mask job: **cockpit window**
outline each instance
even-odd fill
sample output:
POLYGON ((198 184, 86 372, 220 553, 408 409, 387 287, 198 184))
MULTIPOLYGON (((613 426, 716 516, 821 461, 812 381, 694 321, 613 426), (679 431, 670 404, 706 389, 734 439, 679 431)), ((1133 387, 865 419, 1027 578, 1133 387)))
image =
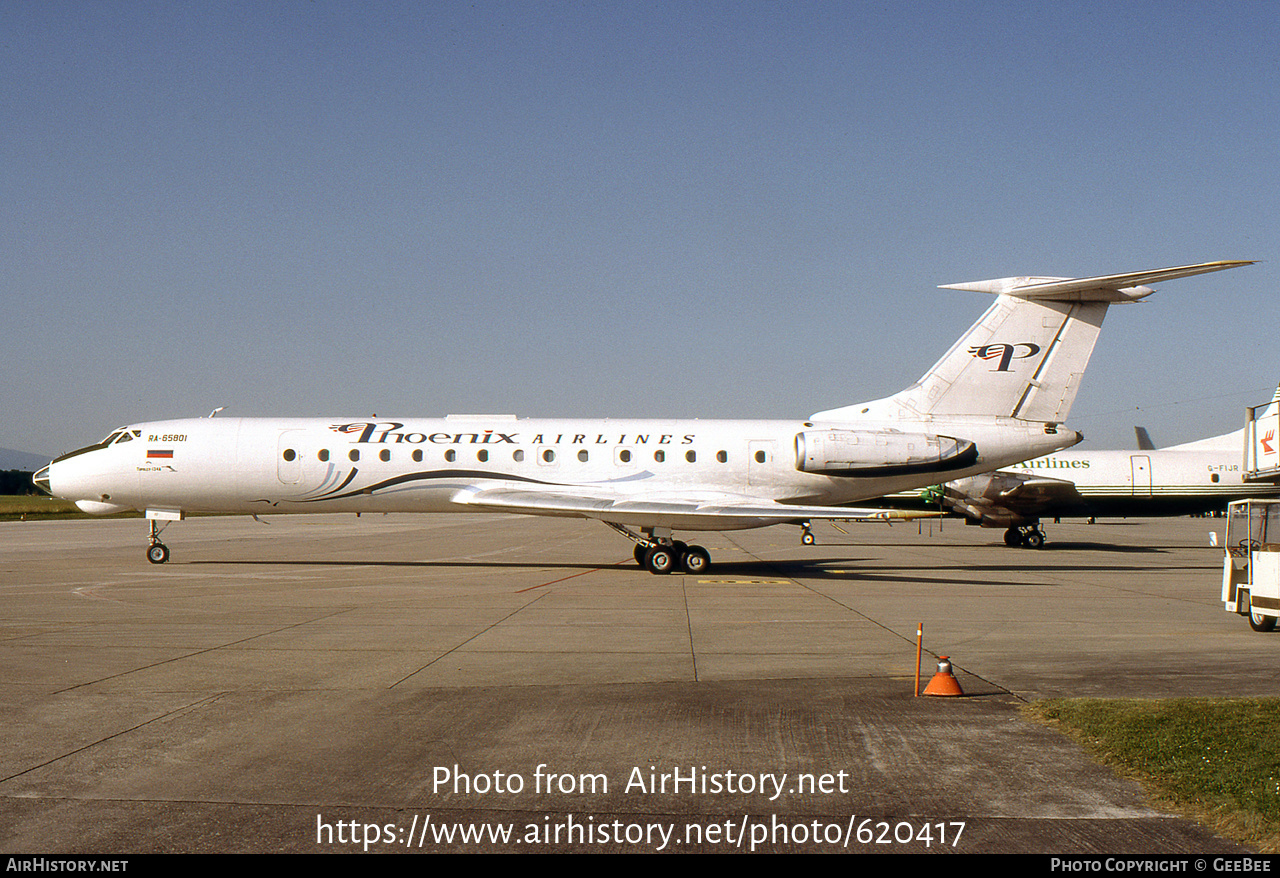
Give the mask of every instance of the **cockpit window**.
POLYGON ((59 462, 83 454, 104 449, 119 441, 130 441, 134 438, 141 438, 141 430, 129 430, 125 428, 119 428, 111 433, 99 443, 81 448, 58 457, 54 462, 59 462))

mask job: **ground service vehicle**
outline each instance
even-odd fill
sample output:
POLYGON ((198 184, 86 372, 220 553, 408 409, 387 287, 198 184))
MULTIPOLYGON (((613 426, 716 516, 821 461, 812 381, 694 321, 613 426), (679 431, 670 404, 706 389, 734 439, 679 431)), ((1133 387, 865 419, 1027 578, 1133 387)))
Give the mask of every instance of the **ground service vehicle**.
POLYGON ((1228 503, 1227 526, 1222 583, 1222 598, 1226 611, 1248 616, 1251 627, 1256 631, 1267 632, 1275 628, 1280 611, 1280 500, 1246 499, 1228 503))

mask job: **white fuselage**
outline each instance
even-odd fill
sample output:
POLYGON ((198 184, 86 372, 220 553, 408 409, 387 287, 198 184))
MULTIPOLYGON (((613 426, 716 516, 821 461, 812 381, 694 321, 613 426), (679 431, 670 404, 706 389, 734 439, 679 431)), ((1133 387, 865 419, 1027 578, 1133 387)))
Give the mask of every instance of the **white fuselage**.
POLYGON ((1073 482, 1083 502, 1051 509, 1045 515, 1171 515, 1224 509, 1229 501, 1249 496, 1269 497, 1280 495, 1280 486, 1264 483, 1246 483, 1243 478, 1243 441, 1224 441, 1217 447, 1193 447, 1127 451, 1109 450, 1069 450, 1020 463, 1005 469, 1018 475, 1041 476, 1073 482))
POLYGON ((687 497, 702 505, 731 504, 744 498, 788 504, 835 506, 1009 465, 1078 442, 1078 433, 1040 423, 1003 418, 957 416, 911 424, 782 421, 523 419, 477 415, 429 419, 395 418, 303 419, 205 418, 133 424, 110 443, 64 456, 49 466, 48 481, 52 494, 76 501, 84 510, 101 513, 131 509, 175 512, 284 513, 317 512, 438 512, 467 510, 467 493, 497 485, 532 492, 567 491, 612 502, 609 514, 550 512, 540 514, 580 514, 628 525, 676 527, 698 530, 758 526, 788 519, 726 519, 704 515, 674 515, 656 522, 652 511, 629 518, 618 502, 687 497), (923 469, 886 474, 823 475, 799 471, 796 458, 796 435, 822 428, 890 431, 914 430, 966 439, 976 446, 978 457, 963 468, 940 473, 923 469))

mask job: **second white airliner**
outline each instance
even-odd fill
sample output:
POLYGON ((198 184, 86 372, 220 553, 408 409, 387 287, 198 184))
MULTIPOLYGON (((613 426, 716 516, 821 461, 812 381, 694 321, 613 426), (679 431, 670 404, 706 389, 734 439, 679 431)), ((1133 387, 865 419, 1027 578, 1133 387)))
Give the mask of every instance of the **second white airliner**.
MULTIPOLYGON (((1230 433, 1159 449, 1070 451, 1023 462, 1011 468, 949 482, 927 493, 974 525, 1006 528, 1005 543, 1012 547, 1042 548, 1046 540, 1039 523, 1046 518, 1120 516, 1168 516, 1224 512, 1229 502, 1247 498, 1280 498, 1280 484, 1246 478, 1244 428, 1230 433)), ((1280 404, 1280 388, 1260 417, 1275 417, 1280 404)))

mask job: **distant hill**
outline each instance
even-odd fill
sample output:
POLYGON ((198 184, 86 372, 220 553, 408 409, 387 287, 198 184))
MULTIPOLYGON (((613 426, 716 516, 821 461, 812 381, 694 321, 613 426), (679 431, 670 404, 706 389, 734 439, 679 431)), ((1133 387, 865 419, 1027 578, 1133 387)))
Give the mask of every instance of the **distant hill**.
POLYGON ((51 456, 0 448, 0 470, 22 470, 35 472, 47 465, 52 460, 51 456))

